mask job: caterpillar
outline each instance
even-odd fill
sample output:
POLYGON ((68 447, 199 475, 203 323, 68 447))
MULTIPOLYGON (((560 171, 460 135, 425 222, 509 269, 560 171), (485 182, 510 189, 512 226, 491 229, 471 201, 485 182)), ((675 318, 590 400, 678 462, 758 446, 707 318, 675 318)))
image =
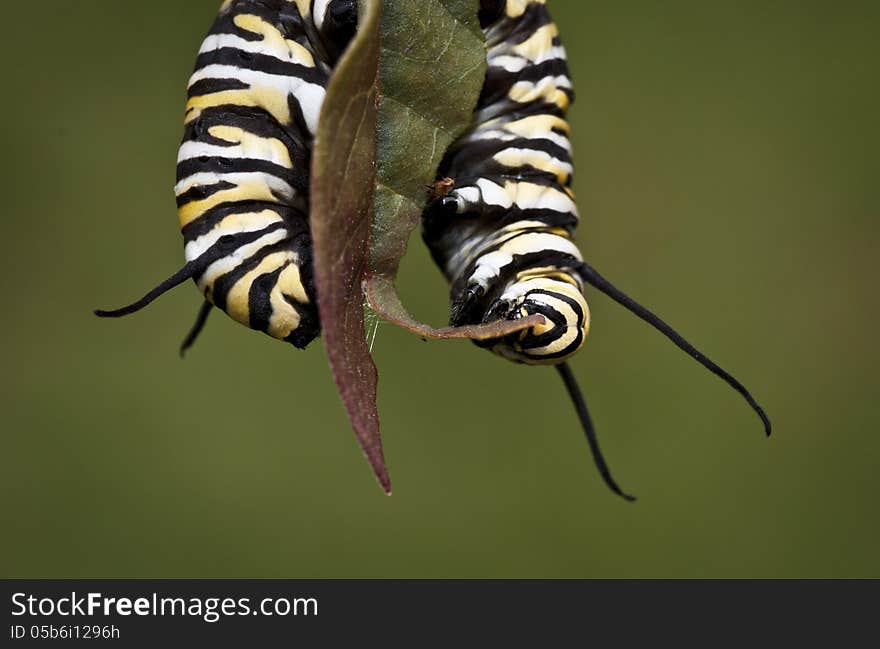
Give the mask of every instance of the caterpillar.
POLYGON ((312 272, 312 250, 308 219, 310 152, 325 92, 334 65, 354 35, 357 24, 357 0, 226 0, 202 45, 188 87, 184 134, 178 153, 176 199, 185 248, 186 265, 133 304, 111 311, 95 311, 100 317, 118 317, 139 311, 166 291, 192 278, 205 298, 194 325, 181 346, 181 354, 194 342, 214 306, 240 323, 304 349, 320 332, 312 272))
POLYGON ((449 147, 441 163, 422 220, 422 235, 435 261, 450 282, 451 309, 450 324, 457 326, 517 319, 534 314, 544 315, 545 323, 508 336, 476 343, 510 360, 531 365, 555 365, 574 404, 600 474, 611 490, 630 501, 634 499, 616 484, 601 453, 585 400, 566 360, 582 348, 590 326, 590 312, 582 290, 588 283, 659 330, 672 342, 739 392, 762 419, 767 436, 772 430, 767 415, 741 383, 690 344, 660 318, 615 287, 585 261, 572 239, 579 217, 571 187, 573 170, 569 126, 565 115, 574 98, 565 52, 544 0, 481 0, 479 18, 486 39, 488 71, 469 129, 449 147))

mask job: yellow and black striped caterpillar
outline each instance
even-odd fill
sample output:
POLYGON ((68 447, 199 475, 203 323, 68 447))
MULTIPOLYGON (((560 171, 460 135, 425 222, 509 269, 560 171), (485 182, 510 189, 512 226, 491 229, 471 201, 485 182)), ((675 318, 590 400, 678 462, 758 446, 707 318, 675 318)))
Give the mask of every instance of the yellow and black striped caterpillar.
POLYGON ((355 33, 357 22, 357 0, 226 0, 199 51, 195 69, 189 81, 183 141, 179 150, 175 191, 187 265, 134 304, 114 311, 98 311, 99 316, 116 317, 138 311, 170 288, 193 278, 205 298, 193 329, 184 341, 181 352, 193 343, 213 306, 221 309, 236 321, 302 348, 309 344, 320 332, 312 274, 312 250, 309 226, 309 172, 311 148, 329 77, 338 58, 355 33))
POLYGON ((740 393, 760 416, 769 436, 770 420, 743 385, 697 350, 659 318, 617 289, 585 262, 571 237, 579 219, 571 186, 573 168, 566 112, 574 97, 563 46, 543 0, 481 0, 479 17, 487 42, 488 73, 469 130, 449 148, 439 168, 435 192, 423 216, 423 237, 451 285, 451 325, 462 326, 541 314, 546 324, 479 344, 515 362, 556 365, 575 404, 599 470, 611 490, 630 500, 613 480, 601 454, 583 396, 565 360, 581 349, 589 329, 590 313, 582 289, 587 282, 645 320, 740 393))

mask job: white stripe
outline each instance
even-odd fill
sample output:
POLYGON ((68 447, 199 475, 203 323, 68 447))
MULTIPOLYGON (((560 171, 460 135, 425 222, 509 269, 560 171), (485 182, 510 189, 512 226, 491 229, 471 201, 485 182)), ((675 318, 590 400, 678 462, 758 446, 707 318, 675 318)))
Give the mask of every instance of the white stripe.
POLYGON ((227 159, 256 159, 272 163, 287 168, 291 168, 291 162, 289 154, 283 144, 275 140, 266 140, 253 136, 252 140, 246 140, 246 145, 238 144, 231 146, 212 145, 197 141, 187 141, 182 144, 178 153, 178 164, 187 160, 200 158, 204 156, 227 159), (272 147, 273 142, 277 145, 272 147))
POLYGON ((518 235, 528 230, 544 230, 547 226, 542 221, 524 220, 506 226, 486 237, 480 235, 467 237, 464 242, 460 244, 457 250, 446 263, 446 274, 452 277, 457 276, 456 269, 460 271, 468 267, 473 259, 479 256, 483 250, 497 247, 501 242, 518 235))
POLYGON ((536 65, 550 60, 557 59, 566 60, 566 53, 564 47, 560 45, 561 46, 554 46, 540 54, 532 63, 536 65))
POLYGON ((530 233, 512 239, 504 244, 501 248, 480 257, 472 274, 468 280, 468 284, 476 283, 485 288, 499 275, 502 268, 512 263, 514 255, 548 251, 555 251, 568 254, 579 260, 581 259, 580 253, 576 246, 568 239, 557 235, 546 233, 530 233))
POLYGON ((299 102, 307 127, 313 136, 316 132, 319 118, 324 97, 326 93, 325 88, 314 84, 303 84, 295 94, 299 102))
MULTIPOLYGON (((517 191, 514 200, 515 204, 522 209, 545 209, 563 213, 568 213, 578 216, 577 207, 567 194, 550 186, 538 186, 542 188, 536 192, 533 190, 528 192, 524 186, 522 192, 517 191)), ((521 184, 525 185, 525 183, 517 183, 517 187, 521 184)))
POLYGON ((186 141, 181 146, 178 152, 177 162, 179 163, 187 160, 203 157, 211 157, 231 159, 249 158, 242 150, 240 146, 233 146, 227 147, 223 146, 211 145, 195 141, 186 141))
POLYGON ((493 56, 489 56, 487 60, 490 67, 499 67, 509 72, 519 72, 528 65, 528 61, 524 57, 506 54, 500 54, 493 56))
MULTIPOLYGON (((536 58, 529 60, 506 43, 502 42, 491 48, 488 53, 488 59, 492 66, 492 59, 499 59, 503 58, 508 59, 518 58, 528 62, 529 65, 538 65, 545 62, 553 60, 559 60, 563 62, 567 60, 566 52, 563 46, 553 46, 539 53, 536 58)), ((504 67, 513 72, 520 71, 525 65, 516 70, 504 67)))
POLYGON ((312 13, 314 22, 318 30, 321 30, 324 22, 325 16, 330 0, 315 0, 313 4, 312 13))
POLYGON ((455 192, 466 204, 474 204, 479 202, 480 198, 479 190, 475 187, 470 186, 456 189, 455 192))
POLYGON ((259 213, 234 214, 226 217, 211 230, 207 233, 187 243, 185 247, 185 257, 187 261, 191 261, 202 255, 222 237, 226 235, 232 235, 240 233, 258 231, 267 227, 272 224, 282 221, 281 217, 276 213, 267 210, 259 213))
POLYGON ((229 255, 211 264, 199 278, 199 287, 203 290, 208 283, 214 281, 219 277, 233 270, 262 249, 286 239, 288 233, 284 228, 266 234, 255 241, 239 248, 229 255))
POLYGON ((308 61, 297 58, 295 53, 288 48, 283 49, 271 47, 266 40, 259 40, 251 41, 232 34, 210 34, 203 42, 199 50, 199 54, 205 53, 225 48, 232 48, 249 53, 268 56, 283 62, 300 64, 308 67, 312 67, 308 61))
POLYGON ((532 135, 528 137, 512 133, 510 131, 494 129, 482 131, 478 130, 468 137, 473 140, 489 140, 496 139, 502 141, 511 141, 517 139, 533 140, 546 139, 563 148, 571 154, 571 143, 567 137, 549 130, 545 131, 537 131, 532 135))
POLYGON ((571 81, 564 75, 558 76, 547 76, 542 78, 535 82, 525 81, 520 81, 511 86, 511 90, 508 94, 512 94, 514 90, 522 92, 531 91, 542 91, 551 88, 563 88, 572 89, 571 81))
POLYGON ((529 292, 539 290, 546 290, 572 297, 566 291, 571 291, 574 287, 568 283, 555 279, 544 277, 536 277, 526 280, 515 282, 508 286, 500 297, 501 300, 515 302, 519 301, 526 296, 529 292))
POLYGON ((272 74, 249 69, 226 65, 212 64, 198 70, 190 78, 189 87, 204 79, 236 79, 253 87, 267 87, 285 95, 294 95, 298 101, 308 128, 313 135, 316 130, 321 106, 326 90, 320 85, 309 83, 296 76, 272 74))
POLYGON ((481 178, 476 183, 480 190, 484 202, 490 205, 496 205, 505 208, 510 208, 512 205, 512 201, 505 189, 485 178, 481 178))
POLYGON ((515 156, 527 157, 533 155, 550 162, 564 172, 571 175, 573 171, 573 167, 571 164, 558 159, 544 151, 536 149, 509 147, 499 151, 493 157, 497 159, 504 154, 515 156))

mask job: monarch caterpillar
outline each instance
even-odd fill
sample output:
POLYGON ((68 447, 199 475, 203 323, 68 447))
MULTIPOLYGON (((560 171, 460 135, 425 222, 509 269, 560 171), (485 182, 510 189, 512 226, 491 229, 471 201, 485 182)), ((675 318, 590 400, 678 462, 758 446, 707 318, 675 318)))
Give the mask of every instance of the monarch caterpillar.
POLYGON ((195 341, 213 307, 219 308, 240 323, 304 349, 320 332, 312 274, 312 251, 308 220, 310 150, 325 92, 333 67, 355 32, 357 23, 357 0, 226 0, 202 45, 188 87, 184 137, 178 153, 176 196, 180 223, 185 242, 186 265, 135 303, 114 311, 96 311, 101 317, 117 317, 140 310, 166 291, 191 278, 205 297, 194 326, 181 345, 181 353, 195 341))
POLYGON ((476 343, 518 363, 555 365, 574 403, 600 473, 609 488, 630 501, 634 499, 615 483, 600 450, 586 403, 566 360, 582 347, 589 329, 590 313, 582 291, 586 282, 642 318, 741 394, 762 419, 767 435, 771 430, 769 419, 742 384, 696 349, 666 323, 612 285, 584 261, 572 238, 579 217, 571 188, 573 170, 566 112, 574 97, 563 44, 543 0, 481 0, 479 18, 487 43, 488 72, 469 130, 451 145, 440 165, 423 218, 423 237, 434 259, 451 283, 451 325, 456 326, 517 319, 534 314, 544 315, 545 323, 504 337, 476 343))

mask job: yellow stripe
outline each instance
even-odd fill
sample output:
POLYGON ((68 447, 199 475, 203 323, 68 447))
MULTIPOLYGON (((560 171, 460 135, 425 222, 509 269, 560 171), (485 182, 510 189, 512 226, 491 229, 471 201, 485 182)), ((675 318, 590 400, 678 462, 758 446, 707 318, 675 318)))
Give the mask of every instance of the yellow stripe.
POLYGON ((291 297, 297 302, 301 304, 309 304, 309 299, 302 282, 300 271, 298 265, 290 265, 281 272, 277 285, 279 289, 282 293, 291 297))
POLYGON ((554 130, 562 132, 566 135, 570 135, 570 125, 563 119, 553 115, 535 115, 511 122, 503 125, 504 129, 516 135, 526 138, 539 138, 544 134, 554 130))
POLYGON ((239 151, 248 157, 272 162, 289 168, 293 167, 289 151, 283 142, 275 138, 264 138, 237 127, 227 126, 214 126, 209 129, 209 134, 214 138, 238 145, 239 151))
POLYGON ((255 180, 243 183, 235 187, 217 192, 206 198, 198 201, 192 201, 181 206, 178 211, 181 229, 186 226, 212 208, 223 203, 249 200, 278 202, 268 186, 264 181, 255 180))
POLYGON ((311 0, 294 0, 297 6, 302 17, 307 17, 311 12, 311 0))
POLYGON ((531 61, 536 60, 542 54, 550 50, 553 46, 552 40, 558 35, 558 29, 555 24, 550 23, 538 29, 526 40, 512 48, 515 53, 531 61))
POLYGON ((560 190, 552 186, 526 182, 521 182, 507 181, 504 188, 505 192, 518 205, 532 205, 537 204, 542 196, 549 196, 555 194, 563 194, 560 190))
POLYGON ((278 213, 272 210, 267 209, 259 212, 234 213, 223 218, 215 227, 210 230, 210 234, 220 233, 235 234, 247 231, 252 231, 255 226, 262 229, 274 223, 282 222, 283 220, 278 213))
MULTIPOLYGON (((268 45, 279 52, 289 53, 290 58, 303 65, 314 68, 315 64, 312 54, 305 47, 294 41, 286 39, 283 35, 275 26, 268 23, 258 16, 250 14, 241 14, 234 18, 235 25, 241 29, 261 35, 268 45)), ((308 0, 298 0, 297 4, 300 9, 300 13, 305 17, 308 13, 308 0), (303 13, 302 4, 306 4, 306 9, 303 13)))
POLYGON ((576 279, 570 274, 555 267, 536 267, 522 271, 515 276, 515 282, 517 283, 537 279, 551 279, 560 282, 564 282, 574 287, 580 291, 580 287, 576 279))
POLYGON ((506 7, 506 13, 509 18, 516 18, 522 15, 530 4, 545 4, 546 0, 507 0, 506 7))
POLYGON ((192 97, 187 101, 185 124, 189 123, 198 117, 204 109, 225 105, 235 105, 249 107, 261 107, 268 111, 280 122, 284 124, 290 124, 290 114, 287 94, 270 87, 251 87, 246 89, 230 90, 192 97))
POLYGON ((298 327, 301 319, 299 313, 286 299, 284 295, 288 295, 301 304, 308 304, 308 299, 301 281, 299 269, 295 261, 284 268, 270 294, 270 301, 273 310, 269 323, 267 334, 279 339, 285 339, 298 327))
POLYGON ((511 100, 520 103, 528 103, 540 100, 557 105, 562 111, 567 110, 570 104, 569 96, 554 83, 549 82, 539 85, 529 82, 517 82, 510 89, 508 96, 511 100))
POLYGON ((569 168, 545 152, 526 149, 505 149, 492 156, 497 162, 505 166, 516 168, 528 165, 536 169, 555 175, 558 183, 564 185, 569 181, 569 168))

